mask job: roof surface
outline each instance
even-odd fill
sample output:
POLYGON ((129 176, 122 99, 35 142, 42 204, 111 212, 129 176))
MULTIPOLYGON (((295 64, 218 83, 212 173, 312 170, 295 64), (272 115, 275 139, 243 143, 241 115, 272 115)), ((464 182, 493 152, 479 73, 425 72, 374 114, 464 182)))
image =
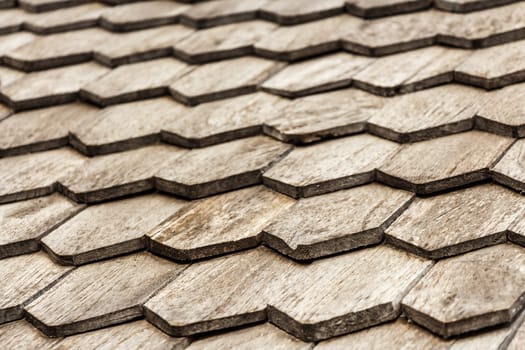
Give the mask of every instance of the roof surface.
POLYGON ((0 0, 0 277, 0 347, 4 349, 316 349, 523 349, 525 345, 525 182, 525 40, 525 2, 509 0, 250 0, 178 1, 0 0))

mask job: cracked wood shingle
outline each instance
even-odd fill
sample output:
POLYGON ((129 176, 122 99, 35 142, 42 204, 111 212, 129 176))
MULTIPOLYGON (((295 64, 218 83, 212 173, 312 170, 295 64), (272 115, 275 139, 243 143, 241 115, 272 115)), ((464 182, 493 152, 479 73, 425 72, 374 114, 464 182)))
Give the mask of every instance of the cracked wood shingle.
POLYGON ((507 244, 500 244, 448 259, 441 260, 420 280, 402 301, 403 309, 410 319, 443 337, 450 337, 473 331, 511 322, 523 308, 523 298, 525 278, 525 272, 522 267, 525 262, 525 252, 523 248, 507 244))
POLYGON ((382 242, 384 229, 404 211, 412 198, 412 194, 404 191, 392 189, 378 184, 370 184, 319 196, 299 200, 291 209, 285 211, 275 219, 271 220, 271 224, 264 229, 263 241, 269 246, 288 256, 298 260, 313 259, 382 242))
POLYGON ((430 259, 439 259, 479 249, 485 246, 501 243, 506 240, 507 232, 512 223, 525 212, 525 200, 521 195, 497 185, 481 185, 470 188, 427 198, 417 198, 397 219, 386 231, 387 241, 401 248, 430 259))
POLYGON ((297 63, 287 66, 264 82, 261 86, 262 89, 276 94, 288 97, 293 98, 349 86, 355 74, 362 70, 368 65, 375 61, 371 58, 344 53, 337 53, 330 55, 316 58, 297 63))
POLYGON ((0 205, 0 231, 2 234, 0 237, 0 259, 12 256, 34 252, 40 249, 39 239, 47 234, 76 214, 84 207, 74 203, 56 194, 45 197, 24 201, 0 205))
POLYGON ((522 193, 525 191, 525 158, 524 154, 525 140, 520 139, 513 144, 501 158, 491 169, 491 174, 495 181, 510 187, 522 193))
POLYGON ((47 252, 56 260, 63 264, 80 265, 133 252, 145 248, 144 234, 151 230, 163 221, 176 213, 185 206, 186 202, 170 197, 152 194, 90 206, 80 213, 44 237, 42 243, 47 252))
POLYGON ((0 266, 0 273, 3 277, 4 281, 0 287, 0 324, 23 318, 23 309, 28 302, 32 301, 62 276, 71 270, 71 268, 59 265, 51 261, 44 253, 39 252, 37 253, 29 254, 12 257, 2 260, 0 266))
POLYGON ((366 134, 352 136, 308 146, 295 148, 293 151, 264 174, 263 182, 271 188, 295 198, 302 197, 308 197, 355 186, 374 181, 375 177, 375 170, 397 151, 399 146, 395 143, 366 134))
POLYGON ((162 58, 160 59, 120 66, 98 79, 92 79, 88 84, 83 84, 80 94, 82 97, 100 106, 104 106, 149 98, 155 97, 167 94, 167 90, 169 85, 192 70, 194 68, 184 63, 172 58, 162 58), (133 78, 141 77, 137 79, 133 78))
POLYGON ((219 195, 194 202, 188 207, 147 234, 149 249, 155 253, 179 261, 190 261, 228 253, 257 246, 260 242, 262 229, 266 226, 269 221, 294 203, 292 199, 262 187, 253 187, 219 195))
POLYGON ((109 71, 107 68, 94 63, 81 64, 26 74, 17 79, 10 84, 0 87, 0 97, 12 108, 16 110, 36 108, 71 102, 77 99, 80 88, 85 85, 100 78, 109 71))
POLYGON ((485 95, 477 89, 456 85, 445 85, 396 97, 389 101, 382 110, 378 112, 368 120, 368 130, 375 135, 398 142, 415 142, 469 130, 473 128, 473 118, 484 100, 485 95))
POLYGON ((456 134, 426 141, 403 145, 400 150, 379 168, 377 176, 378 180, 389 185, 409 190, 418 194, 430 194, 441 191, 453 189, 489 179, 489 169, 514 141, 511 139, 478 131, 468 131, 470 132, 456 134))
POLYGON ((96 115, 97 109, 85 104, 77 103, 56 106, 20 112, 14 114, 8 118, 0 122, 0 156, 9 156, 37 151, 41 151, 66 146, 68 143, 68 132, 76 127, 83 128, 87 126, 89 121, 96 115))
POLYGON ((285 64, 269 60, 249 56, 210 63, 198 66, 190 72, 173 81, 170 86, 170 93, 177 100, 189 105, 193 105, 255 92, 258 85, 282 68, 285 64))
POLYGON ((298 264, 262 248, 192 265, 144 305, 147 319, 171 335, 195 334, 258 322, 266 319, 300 339, 307 341, 316 341, 361 329, 396 318, 399 313, 399 301, 411 284, 430 266, 429 262, 386 247, 378 247, 342 255, 328 259, 318 260, 308 265, 298 264), (203 293, 210 282, 214 280, 214 289, 203 293))
POLYGON ((266 119, 263 128, 265 133, 284 142, 302 144, 362 132, 366 130, 366 121, 381 109, 388 100, 385 98, 355 89, 348 89, 314 95, 295 99, 279 108, 279 113, 266 119))
POLYGON ((291 149, 289 145, 278 142, 266 137, 257 136, 203 148, 191 150, 179 159, 175 159, 173 163, 167 160, 156 174, 156 185, 158 189, 187 198, 195 199, 256 184, 261 183, 263 171, 279 159, 291 149))
POLYGON ((48 336, 56 337, 70 335, 121 323, 142 317, 142 304, 147 300, 160 288, 179 274, 185 267, 145 253, 140 253, 79 267, 74 270, 24 308, 27 319, 48 336))

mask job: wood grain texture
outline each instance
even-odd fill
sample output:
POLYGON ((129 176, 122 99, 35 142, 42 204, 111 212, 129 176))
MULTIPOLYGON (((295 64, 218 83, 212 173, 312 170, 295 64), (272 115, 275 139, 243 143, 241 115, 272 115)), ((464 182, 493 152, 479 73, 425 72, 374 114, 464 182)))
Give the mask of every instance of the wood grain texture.
POLYGON ((49 194, 55 191, 56 187, 56 183, 59 178, 69 173, 78 167, 84 162, 84 158, 74 151, 65 148, 62 149, 0 159, 0 203, 5 203, 13 201, 24 200, 49 194))
POLYGON ((520 137, 525 137, 525 107, 521 102, 525 96, 525 84, 516 84, 489 93, 486 99, 486 103, 481 106, 477 114, 476 121, 476 127, 494 133, 500 134, 505 136, 520 137))
POLYGON ((264 132, 269 135, 285 142, 301 144, 314 142, 324 139, 343 136, 364 131, 366 127, 366 121, 382 109, 388 99, 355 89, 348 89, 314 95, 296 99, 279 108, 279 113, 267 119, 263 127, 264 132))
POLYGON ((290 25, 319 19, 335 15, 343 12, 345 3, 344 0, 329 0, 320 2, 313 0, 300 0, 292 2, 284 1, 276 1, 275 0, 267 3, 260 8, 260 16, 271 20, 281 24, 290 25))
POLYGON ((301 265, 274 254, 262 248, 192 265, 144 305, 147 319, 171 335, 189 335, 262 321, 267 317, 272 323, 304 341, 316 341, 360 329, 395 318, 399 312, 399 301, 409 287, 428 267, 430 263, 389 248, 379 247, 316 261, 308 265, 301 265), (210 283, 214 283, 214 289, 206 288, 210 283))
POLYGON ((79 212, 84 207, 70 201, 59 195, 54 194, 50 196, 8 204, 0 205, 0 258, 30 253, 40 249, 39 238, 45 235, 79 212))
POLYGON ((50 286, 62 276, 71 270, 71 268, 59 265, 52 262, 44 253, 39 252, 37 253, 29 254, 3 259, 0 265, 0 272, 4 279, 4 283, 0 286, 0 323, 8 322, 19 319, 23 317, 23 307, 29 302, 39 295, 49 286, 50 286))
POLYGON ((153 256, 149 254, 141 253, 126 256, 77 268, 31 303, 25 308, 28 320, 48 336, 56 337, 79 333, 112 325, 139 318, 142 314, 141 305, 148 299, 160 288, 182 271, 184 267, 153 256))
POLYGON ((193 33, 193 30, 180 25, 166 25, 158 27, 123 33, 112 33, 108 36, 107 40, 96 46, 93 56, 96 60, 104 64, 112 67, 162 57, 172 56, 173 52, 172 48, 173 44, 193 33))
POLYGON ((525 40, 515 42, 475 51, 472 55, 456 68, 455 77, 458 81, 488 89, 499 88, 511 84, 525 80, 525 40))
POLYGON ((271 221, 270 225, 264 228, 264 236, 263 241, 268 245, 286 255, 298 260, 313 259, 381 242, 383 238, 383 230, 406 208, 413 195, 404 191, 396 190, 375 184, 371 184, 315 197, 300 200, 290 209, 271 221))
POLYGON ((191 350, 217 349, 230 350, 236 349, 240 350, 263 349, 288 350, 311 350, 315 344, 303 342, 291 336, 285 332, 267 323, 264 324, 235 331, 224 334, 210 337, 195 341, 186 349, 191 350))
POLYGON ((146 2, 139 2, 127 4, 109 9, 102 14, 100 22, 102 26, 111 30, 120 31, 127 31, 168 24, 176 22, 180 14, 189 8, 188 5, 170 1, 150 1, 146 2))
POLYGON ((525 157, 524 152, 525 146, 525 142, 521 140, 517 140, 507 151, 491 170, 491 174, 494 180, 521 192, 525 191, 525 157))
POLYGON ((244 95, 199 105, 192 108, 188 108, 170 123, 165 123, 162 128, 162 139, 167 142, 186 147, 203 147, 234 140, 240 138, 257 135, 261 133, 262 126, 264 121, 280 114, 283 106, 287 105, 289 101, 285 99, 265 93, 258 92, 253 94, 244 95))
POLYGON ((188 25, 199 28, 203 28, 236 22, 255 19, 257 11, 259 10, 261 6, 268 2, 268 0, 248 0, 240 2, 233 0, 221 0, 212 3, 205 2, 194 5, 184 12, 181 16, 181 22, 188 25))
POLYGON ((3 39, 0 45, 0 56, 5 56, 8 52, 16 51, 19 47, 23 46, 32 41, 36 38, 32 33, 24 32, 15 32, 15 33, 3 35, 3 39))
POLYGON ((76 201, 91 203, 112 199, 153 189, 154 185, 152 178, 159 169, 185 154, 185 150, 176 147, 163 145, 154 145, 130 151, 117 153, 85 159, 82 166, 59 179, 61 192, 76 201))
POLYGON ((71 102, 77 98, 77 93, 82 86, 97 79, 109 71, 105 67, 92 63, 75 65, 38 72, 28 74, 7 85, 0 88, 0 97, 11 107, 16 110, 42 107, 64 103, 71 102))
POLYGON ((525 276, 521 267, 525 260, 525 255, 523 249, 512 245, 501 244, 496 246, 486 248, 448 259, 440 261, 423 277, 403 300, 403 310, 411 319, 443 337, 449 337, 512 321, 523 306, 523 285, 525 276))
POLYGON ((170 85, 170 91, 175 99, 186 104, 192 105, 240 95, 255 92, 256 87, 270 76, 283 67, 282 63, 249 56, 200 65, 196 68, 187 74, 176 80, 170 85))
POLYGON ((30 71, 47 69, 72 64, 85 62, 91 60, 94 49, 100 44, 109 38, 110 34, 103 30, 96 28, 88 29, 45 36, 38 36, 28 43, 14 50, 8 51, 3 59, 7 64, 15 68, 30 71))
POLYGON ((486 179, 489 175, 488 170, 511 144, 513 140, 508 138, 476 131, 469 132, 452 135, 402 146, 400 150, 383 165, 379 168, 378 175, 379 180, 390 185, 410 190, 419 194, 427 194, 459 187, 486 179))
POLYGON ((511 225, 525 210, 525 202, 522 196, 516 193, 495 185, 482 185, 467 189, 428 198, 417 198, 410 206, 386 231, 388 241, 402 248, 431 259, 439 259, 463 253, 506 241, 506 232, 511 225))
POLYGON ((37 349, 48 350, 52 349, 54 345, 61 340, 47 337, 31 325, 25 321, 16 321, 1 325, 0 326, 0 342, 7 348, 30 349, 37 349))
POLYGON ((368 135, 357 135, 335 140, 329 141, 314 145, 294 149, 291 153, 264 174, 264 183, 273 189, 286 194, 295 198, 312 196, 355 186, 373 181, 375 177, 375 170, 399 148, 397 144, 368 135))
POLYGON ((261 88, 267 91, 288 97, 296 97, 325 91, 348 86, 351 84, 354 75, 373 62, 371 58, 343 53, 337 53, 335 54, 316 58, 287 66, 262 84, 261 88))
POLYGON ((253 45, 278 27, 274 24, 259 20, 246 22, 229 24, 208 29, 196 31, 193 34, 174 44, 174 52, 176 56, 190 62, 199 63, 215 60, 247 55, 253 52, 253 45))
POLYGON ((159 96, 165 94, 169 85, 179 77, 187 73, 192 69, 189 66, 172 58, 163 58, 150 61, 131 64, 118 67, 99 79, 95 80, 88 84, 84 84, 81 91, 81 96, 98 105, 104 106, 159 96), (135 79, 135 77, 140 77, 140 79, 135 79))
POLYGON ((175 260, 190 261, 228 253, 257 246, 261 241, 260 235, 263 228, 269 221, 295 202, 289 198, 271 191, 263 187, 253 187, 219 195, 194 202, 188 207, 147 234, 149 238, 148 244, 151 251, 155 253, 175 260))
POLYGON ((368 122, 368 130, 374 134, 398 142, 415 142, 473 129, 473 118, 484 101, 485 95, 477 89, 451 84, 446 85, 396 97, 389 101, 383 109, 375 114, 368 122))
POLYGON ((85 104, 77 103, 68 104, 16 113, 10 117, 0 122, 0 156, 9 156, 31 152, 61 147, 68 144, 68 134, 71 129, 85 127, 88 122, 95 116, 97 109, 85 104))
POLYGON ((152 194, 91 206, 50 233, 42 239, 42 243, 51 256, 63 264, 80 265, 128 253, 145 248, 143 239, 144 235, 160 223, 176 213, 185 206, 186 202, 169 197, 152 194))
POLYGON ((262 136, 257 136, 250 138, 242 139, 200 149, 191 150, 182 157, 171 162, 165 159, 162 167, 156 174, 156 185, 158 189, 192 199, 198 198, 260 183, 263 171, 285 154, 290 150, 290 146, 262 136))
POLYGON ((189 112, 187 108, 167 97, 157 98, 115 105, 99 110, 81 123, 77 123, 68 129, 72 132, 70 140, 74 147, 89 155, 95 155, 126 150, 154 143, 160 139, 160 132, 163 127, 177 121, 189 112))

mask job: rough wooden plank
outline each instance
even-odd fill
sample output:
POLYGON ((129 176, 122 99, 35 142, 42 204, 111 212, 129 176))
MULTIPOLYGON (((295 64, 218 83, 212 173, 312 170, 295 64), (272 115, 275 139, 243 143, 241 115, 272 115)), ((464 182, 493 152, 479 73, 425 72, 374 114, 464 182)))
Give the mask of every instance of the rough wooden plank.
POLYGON ((350 0, 346 0, 347 5, 346 8, 352 14, 368 18, 387 16, 420 10, 424 9, 430 6, 432 2, 428 0, 350 0))
POLYGON ((31 303, 25 308, 29 321, 46 334, 54 337, 75 334, 112 325, 139 318, 142 314, 141 305, 147 300, 160 288, 182 271, 185 267, 153 256, 145 253, 140 253, 84 266, 77 268, 31 303))
POLYGON ((40 249, 39 238, 45 235, 80 211, 84 207, 68 200, 61 196, 55 194, 46 197, 8 204, 0 205, 0 232, 2 233, 0 237, 0 258, 30 253, 40 249))
POLYGON ((264 348, 278 350, 311 350, 315 344, 303 342, 291 336, 285 332, 267 323, 262 325, 251 327, 214 336, 195 341, 186 349, 191 350, 220 349, 236 349, 241 350, 262 349, 264 348))
POLYGON ((127 4, 112 8, 104 12, 101 16, 100 24, 104 27, 116 31, 128 31, 163 25, 177 22, 180 14, 189 8, 187 5, 171 1, 149 1, 145 2, 139 2, 127 4))
POLYGON ((8 51, 3 59, 5 63, 13 67, 27 71, 41 70, 85 62, 91 60, 94 49, 100 44, 105 41, 110 37, 109 33, 103 30, 97 28, 93 28, 45 36, 39 36, 28 43, 14 50, 8 51))
POLYGON ((75 103, 16 113, 10 117, 0 122, 0 156, 8 156, 61 147, 68 144, 68 134, 71 129, 77 127, 85 127, 87 122, 96 115, 97 109, 85 104, 75 103))
POLYGON ((185 206, 187 202, 168 197, 155 194, 147 195, 91 206, 50 233, 42 239, 42 243, 51 256, 63 264, 80 265, 128 253, 145 248, 143 236, 163 221, 176 213, 185 206))
POLYGON ((300 200, 290 209, 286 211, 276 218, 270 221, 270 225, 264 228, 263 241, 269 246, 290 257, 300 260, 308 260, 346 251, 369 245, 380 243, 383 238, 384 229, 407 207, 413 196, 408 192, 392 189, 378 184, 371 184, 315 197, 300 200))
POLYGON ((245 137, 261 134, 263 121, 279 114, 282 106, 288 104, 288 100, 265 93, 258 92, 254 94, 244 95, 199 105, 192 108, 186 108, 184 113, 178 116, 170 123, 165 123, 162 128, 162 139, 167 142, 187 147, 204 147, 245 137))
POLYGON ((175 99, 184 103, 192 105, 240 95, 250 93, 255 91, 257 86, 273 74, 283 67, 283 63, 252 57, 243 57, 239 58, 211 63, 199 66, 187 74, 174 81, 170 87, 170 91, 175 99))
POLYGON ((77 93, 82 86, 97 79, 108 72, 106 68, 94 63, 82 64, 27 74, 12 83, 0 88, 0 97, 11 107, 16 110, 42 107, 70 102, 74 101, 77 97, 77 93))
POLYGON ((47 34, 92 27, 97 24, 101 14, 107 10, 107 7, 99 3, 89 3, 87 4, 54 11, 46 12, 34 15, 28 17, 24 23, 26 28, 34 32, 42 34, 47 34))
POLYGON ((72 132, 70 140, 74 147, 89 155, 95 155, 127 150, 154 143, 160 139, 160 131, 164 126, 176 122, 189 112, 187 108, 168 97, 162 97, 153 99, 113 105, 100 110, 92 115, 81 123, 77 123, 68 129, 72 132))
POLYGON ((192 150, 173 163, 165 161, 161 169, 156 174, 156 185, 158 189, 192 199, 203 197, 252 185, 261 183, 262 172, 290 150, 290 146, 270 139, 266 137, 257 136, 205 148, 192 150))
POLYGON ((253 45, 278 27, 274 24, 263 21, 248 21, 250 22, 237 23, 196 31, 191 35, 184 39, 174 44, 174 54, 178 57, 190 62, 201 63, 210 61, 247 55, 253 53, 253 45))
POLYGON ((97 46, 93 55, 96 60, 104 64, 112 67, 156 58, 172 56, 173 52, 173 44, 193 33, 193 30, 181 25, 168 25, 149 29, 139 30, 126 33, 111 33, 106 41, 97 46))
POLYGON ((273 93, 292 98, 321 92, 349 86, 354 75, 373 62, 371 58, 344 53, 336 53, 336 54, 308 60, 288 66, 270 78, 261 85, 262 89, 273 93))
POLYGON ((519 140, 514 143, 497 163, 491 169, 492 178, 496 181, 512 188, 518 191, 523 192, 525 189, 525 175, 524 154, 525 140, 519 140))
POLYGON ((0 159, 0 203, 5 203, 14 201, 23 200, 46 195, 55 191, 57 181, 60 177, 65 175, 82 165, 84 158, 74 151, 67 149, 58 149, 60 150, 49 151, 19 156, 0 159))
POLYGON ((513 140, 508 138, 476 131, 469 132, 452 135, 402 146, 400 150, 383 165, 379 169, 377 176, 380 181, 396 187, 403 188, 421 194, 428 194, 451 189, 488 179, 489 175, 488 170, 511 144, 513 140))
POLYGON ((146 191, 154 188, 153 177, 160 168, 184 155, 186 151, 176 147, 161 145, 154 145, 130 151, 89 158, 80 167, 59 179, 60 191, 69 197, 79 202, 93 203, 146 191))
POLYGON ((430 266, 429 262, 386 247, 379 247, 316 261, 308 265, 298 264, 288 259, 276 255, 262 248, 192 265, 145 304, 144 308, 147 319, 171 335, 190 335, 258 322, 268 317, 271 322, 302 340, 316 341, 368 327, 397 317, 399 310, 399 301, 409 286, 430 266), (215 284, 213 289, 206 288, 211 283, 215 284))
POLYGON ((204 2, 192 6, 181 15, 181 22, 188 25, 199 28, 202 28, 214 26, 255 19, 257 12, 268 0, 248 0, 240 2, 235 0, 220 0, 213 2, 204 2))
POLYGON ((326 53, 340 49, 340 38, 347 34, 359 29, 362 21, 354 17, 346 15, 340 15, 317 21, 294 26, 282 26, 268 35, 255 45, 255 52, 262 56, 283 60, 295 60, 326 53))
POLYGON ((523 249, 512 245, 501 244, 496 246, 486 248, 448 259, 439 261, 416 285, 403 300, 403 310, 411 319, 443 337, 449 337, 505 323, 512 321, 523 307, 523 285, 525 281, 525 273, 521 267, 525 262, 525 253, 523 249))
POLYGON ((388 99, 355 89, 348 89, 314 95, 296 99, 281 107, 275 117, 270 117, 266 120, 263 128, 265 133, 282 141, 300 144, 313 142, 328 138, 338 137, 365 131, 367 120, 381 110, 388 99))
POLYGON ((194 202, 192 205, 147 234, 149 238, 149 249, 155 253, 175 260, 188 261, 219 255, 257 246, 261 240, 260 235, 262 230, 270 220, 294 203, 291 199, 261 187, 254 187, 227 193, 194 202))
POLYGON ((396 97, 387 103, 385 107, 368 121, 368 131, 374 134, 398 142, 415 142, 469 130, 473 128, 473 118, 483 102, 485 96, 479 90, 468 87, 447 84, 446 85, 396 97))
POLYGON ((23 255, 2 260, 0 267, 0 271, 4 281, 0 288, 0 323, 8 322, 23 318, 23 307, 29 302, 39 295, 62 276, 71 270, 71 268, 59 265, 54 263, 43 253, 33 253, 35 254, 23 255))
POLYGON ((159 96, 166 94, 168 86, 179 77, 189 72, 192 68, 184 63, 171 58, 162 58, 160 59, 120 66, 102 77, 87 84, 83 85, 79 95, 100 106, 105 106, 159 96), (142 77, 137 80, 136 77, 142 77))
POLYGON ((515 42, 475 51, 472 55, 456 68, 455 75, 456 80, 463 83, 481 87, 487 89, 493 89, 498 88, 525 80, 525 40, 515 42))
POLYGON ((291 153, 265 173, 263 179, 264 183, 272 188, 295 198, 312 196, 359 185, 373 181, 375 177, 375 170, 398 149, 398 144, 368 135, 357 135, 336 140, 329 141, 314 145, 294 149, 291 153))
POLYGON ((506 241, 506 232, 512 223, 525 212, 525 201, 521 195, 495 185, 482 185, 471 188, 428 198, 417 198, 410 206, 386 231, 387 241, 404 249, 425 257, 433 259, 439 259, 463 253, 506 241))
POLYGON ((294 2, 286 1, 271 1, 262 6, 260 10, 260 16, 271 20, 281 24, 289 25, 293 25, 308 21, 312 21, 339 14, 343 12, 345 1, 343 0, 327 0, 323 1, 309 0, 299 0, 294 2))
POLYGON ((525 107, 522 102, 525 97, 525 84, 515 84, 489 93, 484 104, 480 108, 475 119, 475 123, 477 128, 505 136, 522 138, 525 137, 525 107))

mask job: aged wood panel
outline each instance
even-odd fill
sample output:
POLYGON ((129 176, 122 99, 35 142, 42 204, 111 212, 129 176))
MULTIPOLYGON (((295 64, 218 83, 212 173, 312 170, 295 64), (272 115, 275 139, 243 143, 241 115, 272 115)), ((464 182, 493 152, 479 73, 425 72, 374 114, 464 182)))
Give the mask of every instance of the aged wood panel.
POLYGON ((353 249, 364 246, 382 242, 384 229, 405 209, 412 197, 410 193, 375 184, 371 184, 315 197, 300 200, 290 209, 271 221, 271 224, 264 229, 264 242, 271 247, 295 259, 312 259, 353 249))
POLYGON ((113 325, 141 317, 142 313, 141 305, 159 289, 183 270, 184 266, 158 258, 146 253, 140 253, 84 266, 77 268, 31 303, 26 308, 26 318, 48 336, 56 337, 74 334, 113 325))
POLYGON ((203 197, 260 183, 262 179, 262 172, 290 150, 290 146, 266 137, 258 136, 250 138, 242 139, 200 149, 195 149, 188 152, 182 157, 171 162, 166 159, 156 175, 156 185, 158 189, 192 199, 203 197))
POLYGON ((42 242, 47 251, 62 264, 80 265, 146 248, 143 239, 144 235, 160 223, 174 214, 185 206, 186 202, 170 197, 152 194, 91 206, 43 238, 42 242))
POLYGON ((506 232, 512 223, 525 212, 525 199, 521 195, 496 185, 482 185, 467 189, 428 198, 417 198, 410 206, 386 231, 387 241, 402 248, 428 258, 438 259, 466 252, 506 241, 506 232))
POLYGON ((30 253, 40 249, 39 238, 45 235, 83 209, 83 206, 74 203, 54 193, 53 195, 45 197, 3 205, 0 206, 0 258, 30 253))
POLYGON ((329 141, 314 145, 295 149, 288 155, 264 174, 264 183, 272 188, 295 198, 302 197, 307 197, 359 185, 373 181, 375 177, 375 170, 398 149, 398 144, 368 135, 357 135, 335 140, 329 141))
POLYGON ((484 180, 489 177, 488 169, 503 153, 513 143, 512 139, 477 131, 469 131, 469 132, 452 135, 426 141, 405 145, 379 169, 377 176, 379 180, 393 186, 410 190, 419 194, 428 194, 454 188, 484 180))
POLYGON ((411 319, 443 337, 449 337, 512 321, 523 307, 523 286, 525 282, 525 273, 522 268, 525 261, 525 251, 521 248, 513 245, 502 244, 439 261, 416 285, 403 300, 403 310, 411 319))
POLYGON ((252 187, 212 197, 195 202, 188 208, 148 233, 150 250, 158 254, 177 260, 195 260, 232 252, 257 246, 260 241, 260 235, 263 228, 270 220, 294 203, 292 199, 276 193, 262 187, 252 187))

